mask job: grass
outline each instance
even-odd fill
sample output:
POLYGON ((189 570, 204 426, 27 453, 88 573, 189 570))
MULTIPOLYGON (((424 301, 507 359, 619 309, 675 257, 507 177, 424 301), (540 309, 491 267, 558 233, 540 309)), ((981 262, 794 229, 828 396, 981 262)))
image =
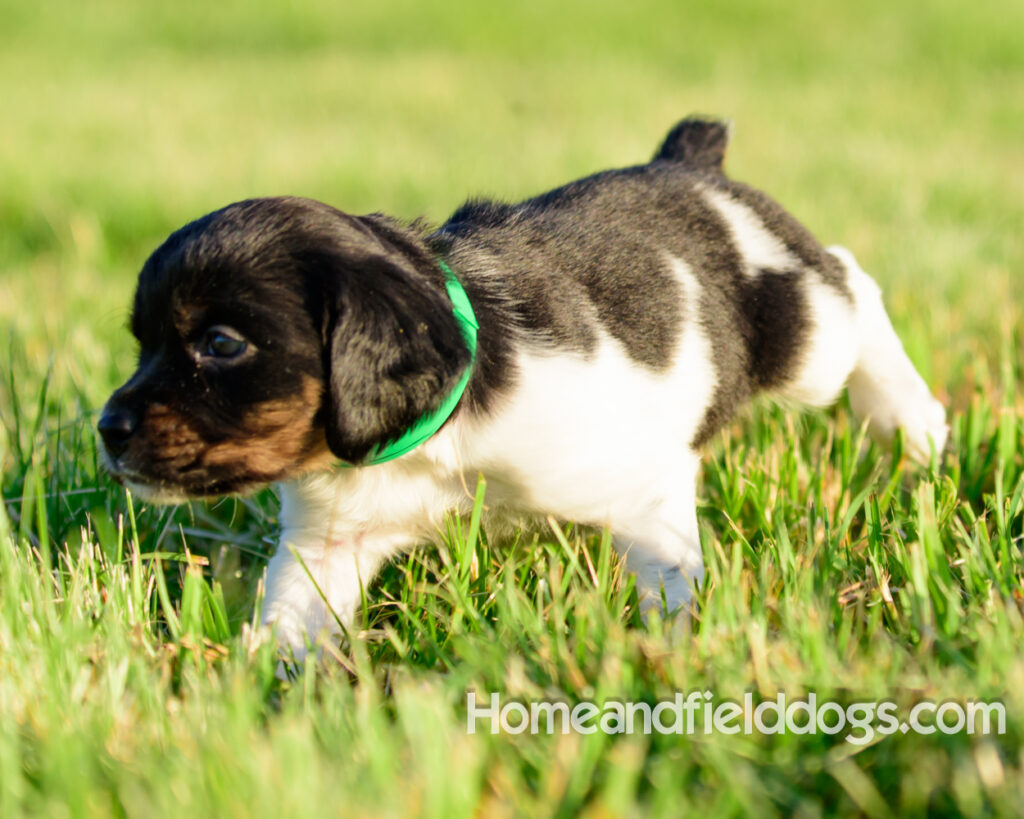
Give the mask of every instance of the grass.
POLYGON ((1020 3, 820 5, 743 0, 720 4, 527 2, 505 9, 479 4, 179 4, 158 9, 117 0, 39 5, 0 0, 0 330, 11 353, 0 360, 0 816, 269 815, 733 814, 1014 815, 1024 799, 1024 433, 1022 283, 1024 64, 1020 3), (849 245, 880 281, 906 348, 952 411, 953 443, 941 462, 924 471, 865 443, 844 408, 800 417, 760 403, 716 439, 705 465, 700 505, 708 576, 691 629, 680 637, 642 626, 604 535, 559 526, 499 550, 481 533, 395 561, 370 591, 358 638, 327 667, 310 666, 290 684, 274 677, 275 653, 249 627, 278 513, 274 493, 176 509, 139 507, 96 466, 95 411, 131 369, 133 349, 123 326, 134 276, 145 255, 175 226, 236 198, 282 192, 315 196, 347 209, 441 219, 468 194, 527 195, 596 169, 645 159, 673 120, 690 111, 721 113, 737 123, 729 171, 770 191, 825 239, 849 245), (1005 735, 893 735, 859 747, 825 734, 748 736, 467 735, 465 692, 500 692, 505 699, 655 700, 706 688, 720 700, 744 696, 896 701, 998 699, 1007 707, 1005 735))

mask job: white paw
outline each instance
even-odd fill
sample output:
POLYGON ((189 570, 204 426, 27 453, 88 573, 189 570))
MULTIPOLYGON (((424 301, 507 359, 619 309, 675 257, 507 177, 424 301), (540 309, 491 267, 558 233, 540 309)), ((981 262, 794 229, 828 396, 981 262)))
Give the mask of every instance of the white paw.
POLYGON ((945 447, 949 430, 946 420, 946 412, 942 404, 927 392, 919 401, 913 401, 907 406, 903 422, 908 452, 915 460, 925 464, 929 462, 932 449, 940 455, 945 447))
MULTIPOLYGON (((663 621, 690 610, 693 594, 693 586, 694 580, 676 565, 667 570, 659 571, 656 576, 657 586, 651 582, 652 577, 637 576, 637 584, 640 612, 646 624, 655 612, 663 621)), ((698 578, 703 577, 703 566, 692 572, 698 578)))

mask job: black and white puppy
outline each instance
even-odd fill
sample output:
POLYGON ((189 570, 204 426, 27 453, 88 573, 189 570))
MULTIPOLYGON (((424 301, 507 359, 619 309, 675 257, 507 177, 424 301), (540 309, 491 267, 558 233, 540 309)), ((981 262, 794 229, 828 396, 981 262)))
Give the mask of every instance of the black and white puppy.
POLYGON ((110 473, 142 498, 169 503, 280 484, 283 532, 268 572, 264 619, 298 655, 352 618, 364 587, 387 558, 438 536, 448 512, 469 513, 478 472, 488 479, 487 507, 496 524, 547 516, 610 528, 636 579, 642 605, 684 606, 703 571, 694 498, 700 448, 747 397, 762 391, 813 406, 828 405, 848 385, 852 407, 882 442, 902 426, 910 453, 922 461, 946 443, 945 413, 908 359, 883 307, 879 289, 844 248, 824 248, 768 196, 727 178, 721 169, 729 131, 719 122, 688 118, 674 127, 649 164, 597 174, 516 205, 471 200, 432 234, 379 215, 353 217, 318 202, 291 197, 234 203, 181 228, 153 253, 140 274, 130 326, 140 345, 138 370, 110 399, 99 422, 110 473), (468 371, 468 386, 436 434, 395 460, 367 466, 367 459, 454 396, 468 371), (474 345, 453 307, 448 271, 460 282, 479 328, 474 345))

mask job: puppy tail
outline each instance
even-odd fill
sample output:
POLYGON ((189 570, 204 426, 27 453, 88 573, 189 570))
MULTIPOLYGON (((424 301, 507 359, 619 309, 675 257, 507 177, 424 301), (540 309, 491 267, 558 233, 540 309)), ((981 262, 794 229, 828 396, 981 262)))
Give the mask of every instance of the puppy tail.
POLYGON ((731 122, 695 116, 691 116, 683 120, 673 127, 654 156, 654 160, 666 160, 680 162, 696 169, 721 173, 724 158, 731 132, 731 122))

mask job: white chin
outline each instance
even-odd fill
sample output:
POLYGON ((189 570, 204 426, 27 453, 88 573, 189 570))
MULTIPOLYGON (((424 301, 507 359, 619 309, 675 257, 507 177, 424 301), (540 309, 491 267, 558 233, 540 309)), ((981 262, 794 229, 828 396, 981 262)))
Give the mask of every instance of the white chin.
POLYGON ((189 500, 188 496, 174 488, 135 482, 135 480, 125 479, 123 485, 135 495, 149 503, 163 505, 183 504, 189 500))

